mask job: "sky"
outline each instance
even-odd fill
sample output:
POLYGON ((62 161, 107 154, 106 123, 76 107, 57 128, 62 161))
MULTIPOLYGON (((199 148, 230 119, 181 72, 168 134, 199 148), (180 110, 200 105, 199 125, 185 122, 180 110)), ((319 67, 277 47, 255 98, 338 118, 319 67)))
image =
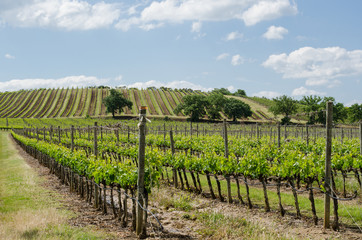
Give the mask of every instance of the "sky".
POLYGON ((95 86, 104 85, 115 87, 122 86, 143 88, 152 87, 189 88, 207 91, 217 88, 226 88, 233 92, 239 89, 245 90, 248 96, 257 96, 270 98, 285 95, 298 99, 308 95, 331 96, 347 106, 357 103, 362 104, 362 13, 362 1, 358 0, 203 0, 136 0, 132 1, 98 0, 0 0, 0 92, 24 89, 95 86))

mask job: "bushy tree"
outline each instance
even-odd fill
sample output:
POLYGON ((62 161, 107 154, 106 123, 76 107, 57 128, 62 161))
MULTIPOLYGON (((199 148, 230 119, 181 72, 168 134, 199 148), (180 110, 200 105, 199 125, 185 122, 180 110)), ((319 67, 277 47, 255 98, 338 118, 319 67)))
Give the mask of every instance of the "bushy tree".
POLYGON ((230 118, 232 118, 235 123, 237 118, 245 117, 245 118, 250 116, 253 114, 249 105, 241 101, 234 98, 230 98, 225 102, 224 109, 225 114, 230 118))
POLYGON ((232 95, 236 96, 243 97, 247 96, 245 91, 241 89, 239 89, 232 95))
POLYGON ((315 124, 317 120, 318 112, 321 108, 321 104, 322 98, 319 96, 312 95, 310 96, 303 96, 302 100, 299 102, 302 104, 302 108, 304 112, 308 113, 308 124, 315 124))
POLYGON ((221 93, 223 95, 232 95, 232 94, 228 89, 224 88, 219 88, 221 89, 215 88, 214 88, 211 93, 213 94, 216 93, 221 93))
POLYGON ((114 89, 111 89, 110 91, 110 95, 104 98, 103 101, 103 102, 106 107, 106 111, 112 113, 112 116, 115 117, 115 112, 117 111, 122 114, 124 106, 125 107, 127 107, 131 109, 133 104, 132 102, 124 97, 122 93, 114 89))
POLYGON ((197 121, 206 114, 206 110, 209 106, 210 104, 206 96, 202 95, 187 95, 182 98, 183 102, 183 103, 179 104, 174 110, 174 113, 177 114, 182 111, 186 115, 190 115, 191 121, 197 121))
POLYGON ((362 104, 355 103, 357 104, 353 104, 350 108, 349 106, 348 113, 349 119, 351 122, 355 122, 362 121, 362 104))
POLYGON ((220 93, 214 93, 210 95, 207 98, 210 104, 209 105, 207 111, 208 117, 213 120, 222 118, 221 117, 220 112, 224 110, 224 106, 228 99, 222 94, 220 93))
POLYGON ((284 118, 282 120, 282 124, 288 124, 290 121, 290 115, 291 115, 297 112, 298 107, 297 106, 297 101, 292 98, 285 95, 275 98, 273 98, 274 104, 273 106, 268 109, 275 115, 279 114, 283 114, 284 116, 284 118))
POLYGON ((332 97, 324 97, 320 105, 320 111, 318 112, 318 116, 316 120, 316 122, 320 123, 321 124, 326 124, 326 111, 325 113, 327 103, 328 101, 332 101, 334 103, 333 106, 333 121, 336 122, 344 122, 347 118, 348 114, 347 109, 342 103, 336 103, 334 98, 332 97))

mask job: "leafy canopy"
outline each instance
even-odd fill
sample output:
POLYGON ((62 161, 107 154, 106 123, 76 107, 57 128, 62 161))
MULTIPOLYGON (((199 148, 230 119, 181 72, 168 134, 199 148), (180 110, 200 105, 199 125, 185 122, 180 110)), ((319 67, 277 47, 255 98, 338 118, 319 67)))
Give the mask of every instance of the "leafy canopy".
POLYGON ((132 102, 124 97, 122 93, 114 89, 111 89, 110 91, 110 95, 104 98, 103 101, 103 102, 106 107, 106 111, 112 113, 112 116, 115 117, 115 112, 117 111, 122 114, 124 106, 125 107, 127 107, 131 109, 133 104, 132 102))
POLYGON ((275 115, 282 114, 284 115, 284 118, 282 120, 282 124, 287 124, 290 122, 290 118, 289 116, 297 112, 297 101, 292 98, 285 95, 275 98, 273 98, 274 104, 273 106, 268 109, 275 115))
POLYGON ((183 102, 183 103, 179 104, 174 110, 174 113, 177 114, 182 111, 183 111, 185 115, 190 115, 191 121, 197 121, 206 114, 206 110, 209 106, 210 104, 206 96, 202 95, 187 95, 182 98, 183 102))
POLYGON ((231 99, 227 99, 227 100, 224 107, 224 111, 226 115, 230 118, 232 118, 235 123, 236 121, 237 118, 245 117, 245 118, 250 116, 253 114, 249 105, 241 101, 234 98, 229 98, 231 99))
POLYGON ((349 106, 348 112, 349 118, 351 122, 355 122, 362 121, 362 104, 354 103, 356 104, 353 104, 350 108, 349 106))

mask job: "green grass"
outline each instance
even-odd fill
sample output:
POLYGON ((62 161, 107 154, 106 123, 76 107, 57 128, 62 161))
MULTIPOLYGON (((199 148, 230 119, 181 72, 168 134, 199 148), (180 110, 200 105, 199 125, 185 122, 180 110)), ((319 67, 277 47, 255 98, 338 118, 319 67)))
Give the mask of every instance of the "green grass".
POLYGON ((184 193, 184 192, 161 187, 161 188, 153 190, 151 201, 156 201, 168 211, 175 212, 174 218, 178 216, 185 220, 197 222, 198 226, 195 231, 200 239, 292 239, 283 236, 283 233, 279 233, 270 228, 264 226, 260 223, 253 222, 238 214, 225 214, 222 209, 213 209, 214 205, 210 202, 209 204, 202 203, 200 206, 200 201, 197 196, 191 193, 184 193))
POLYGON ((100 232, 96 232, 87 228, 79 228, 70 226, 67 222, 68 218, 75 217, 75 214, 65 209, 59 202, 60 196, 55 192, 45 189, 39 185, 45 180, 38 176, 24 161, 17 153, 7 133, 0 132, 0 163, 2 167, 0 169, 0 239, 113 239, 116 237, 100 232))
MULTIPOLYGON (((362 224, 362 205, 339 201, 339 212, 340 222, 355 226, 355 221, 360 227, 362 224)), ((265 204, 264 201, 264 196, 262 188, 250 187, 250 198, 253 205, 263 209, 265 204)), ((298 198, 301 214, 304 216, 312 217, 311 206, 307 193, 303 194, 298 194, 298 198)), ((295 214, 296 212, 294 202, 294 198, 290 189, 286 192, 282 192, 281 196, 283 207, 289 212, 295 214)), ((317 214, 320 224, 324 220, 320 219, 324 216, 324 194, 314 195, 317 214)), ((273 211, 279 211, 278 197, 275 189, 268 188, 268 197, 270 206, 273 211)), ((209 193, 209 189, 206 176, 200 174, 200 179, 203 191, 209 193)), ((247 202, 245 184, 240 179, 240 189, 244 202, 247 202)), ((232 196, 234 200, 237 200, 237 184, 232 180, 231 185, 232 196)), ((227 191, 227 186, 226 181, 221 181, 221 191, 226 201, 227 191)), ((212 176, 211 179, 213 190, 216 196, 218 196, 217 184, 215 179, 212 176)), ((188 179, 190 186, 193 186, 191 175, 187 174, 188 179)), ((333 218, 333 204, 331 204, 331 218, 333 218)), ((171 173, 173 171, 170 170, 167 172, 171 173)), ((352 185, 347 188, 351 189, 352 185)), ((352 189, 358 189, 357 187, 352 189)), ((170 174, 170 179, 172 179, 170 174)))

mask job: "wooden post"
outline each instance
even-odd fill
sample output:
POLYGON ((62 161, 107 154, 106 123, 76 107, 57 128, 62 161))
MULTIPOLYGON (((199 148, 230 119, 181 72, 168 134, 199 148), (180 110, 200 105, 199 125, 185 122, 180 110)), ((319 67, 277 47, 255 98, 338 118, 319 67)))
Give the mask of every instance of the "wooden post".
POLYGON ((332 100, 327 102, 326 123, 326 148, 325 169, 325 186, 326 194, 325 192, 324 219, 324 229, 329 228, 330 226, 330 206, 331 184, 331 152, 332 136, 332 132, 333 110, 333 104, 332 100))
POLYGON ((87 129, 88 131, 88 141, 90 141, 90 127, 89 124, 87 128, 89 129, 87 129))
POLYGON ((54 142, 53 141, 53 126, 51 126, 50 129, 50 143, 54 142))
POLYGON ((223 121, 223 134, 225 149, 225 158, 228 158, 229 154, 228 145, 228 140, 227 127, 227 123, 225 118, 223 121))
POLYGON ((281 142, 280 144, 281 138, 281 127, 279 122, 278 124, 278 140, 277 138, 278 142, 278 148, 280 148, 280 146, 281 142))
POLYGON ((71 150, 73 153, 74 149, 74 125, 72 125, 71 128, 71 150))
MULTIPOLYGON (((228 141, 227 124, 226 119, 225 118, 223 121, 223 134, 225 149, 225 157, 227 160, 229 156, 228 141)), ((228 176, 225 176, 227 183, 228 202, 228 203, 232 203, 233 201, 232 202, 231 190, 230 175, 226 175, 228 176)))
POLYGON ((119 130, 117 129, 115 129, 116 141, 116 145, 119 146, 119 130))
POLYGON ((192 139, 192 133, 193 135, 192 131, 193 133, 192 122, 191 120, 190 123, 190 136, 192 139))
MULTIPOLYGON (((360 146, 360 153, 362 156, 362 121, 360 121, 359 126, 359 130, 360 146)), ((362 183, 361 181, 360 190, 360 201, 362 204, 362 183)), ((361 173, 361 179, 362 177, 362 171, 361 173)))
POLYGON ((98 127, 97 126, 97 122, 95 122, 94 125, 94 154, 97 158, 98 154, 97 139, 97 131, 98 127))
MULTIPOLYGON (((173 179, 174 187, 176 188, 178 187, 178 183, 177 172, 175 168, 173 167, 172 166, 173 174, 173 179)), ((170 133, 170 140, 171 148, 172 156, 174 155, 175 151, 174 145, 173 132, 171 128, 170 133)))
POLYGON ((359 126, 359 131, 360 145, 360 153, 362 156, 362 121, 360 121, 359 126))
POLYGON ((144 212, 141 206, 143 207, 144 206, 145 194, 144 192, 145 188, 144 184, 145 166, 145 147, 146 145, 145 140, 146 118, 146 111, 147 107, 141 106, 140 111, 140 121, 138 126, 139 128, 139 142, 138 165, 138 179, 137 183, 138 199, 139 205, 137 205, 137 214, 136 233, 139 238, 143 237, 142 235, 144 234, 143 229, 143 222, 144 212))
POLYGON ((306 126, 306 138, 307 146, 309 146, 309 128, 307 124, 306 126))
POLYGON ((59 125, 58 127, 58 144, 62 143, 61 142, 61 130, 59 125))

